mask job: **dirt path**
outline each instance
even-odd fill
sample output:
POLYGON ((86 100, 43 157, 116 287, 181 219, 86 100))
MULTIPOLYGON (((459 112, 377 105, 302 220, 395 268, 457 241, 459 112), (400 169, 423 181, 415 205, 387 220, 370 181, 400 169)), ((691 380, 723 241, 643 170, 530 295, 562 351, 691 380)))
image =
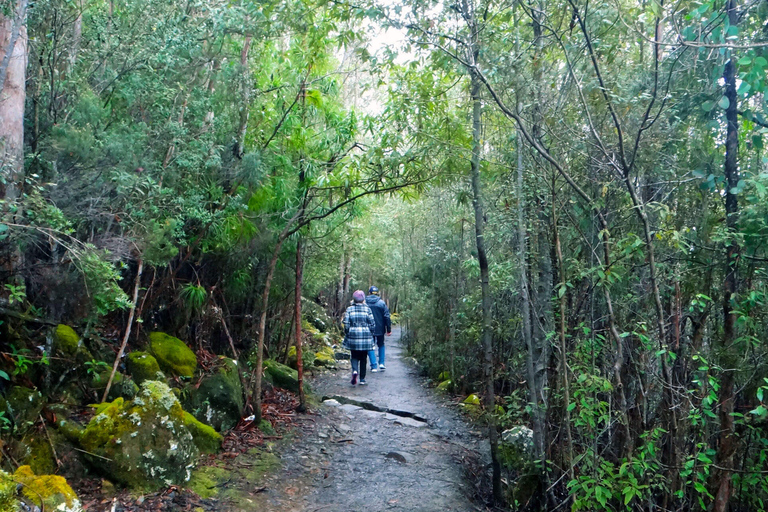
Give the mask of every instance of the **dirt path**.
POLYGON ((424 387, 412 364, 404 360, 398 343, 400 331, 396 329, 392 336, 387 338, 387 370, 367 376, 368 385, 352 387, 349 382, 348 361, 337 372, 324 375, 313 383, 315 391, 322 396, 339 398, 325 401, 315 415, 309 415, 302 423, 303 434, 293 443, 281 449, 282 468, 265 483, 267 490, 254 497, 254 510, 290 512, 358 512, 401 511, 418 512, 469 511, 484 510, 471 500, 475 490, 466 470, 488 459, 487 450, 478 433, 460 417, 454 406, 424 387), (394 414, 369 409, 393 410, 394 414), (365 408, 352 404, 361 402, 365 408))

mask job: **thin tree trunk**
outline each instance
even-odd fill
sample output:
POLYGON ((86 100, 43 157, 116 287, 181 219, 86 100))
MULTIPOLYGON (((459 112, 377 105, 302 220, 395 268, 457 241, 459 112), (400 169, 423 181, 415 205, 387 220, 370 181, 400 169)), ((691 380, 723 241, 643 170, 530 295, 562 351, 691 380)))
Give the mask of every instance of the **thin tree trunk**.
POLYGON ((240 109, 240 124, 238 129, 236 154, 239 159, 244 155, 244 148, 250 111, 251 80, 250 71, 248 64, 248 56, 252 40, 252 35, 247 35, 242 49, 240 62, 243 73, 243 94, 242 103, 240 109))
MULTIPOLYGON (((731 238, 726 248, 726 274, 723 284, 723 333, 721 347, 723 354, 720 364, 725 370, 722 374, 719 393, 720 409, 719 413, 720 425, 717 454, 718 467, 714 473, 714 485, 711 492, 714 496, 714 512, 727 512, 732 491, 732 474, 731 470, 734 466, 734 455, 737 444, 733 415, 735 398, 735 373, 736 361, 732 354, 732 345, 736 337, 736 326, 737 314, 734 310, 732 302, 738 292, 738 264, 740 256, 740 248, 735 238, 731 238)), ((732 191, 737 185, 739 180, 738 163, 738 133, 737 72, 734 53, 732 49, 724 69, 725 95, 730 102, 726 110, 727 127, 724 170, 726 185, 726 196, 725 200, 726 222, 729 233, 734 234, 738 227, 738 197, 732 191)), ((728 0, 726 5, 730 24, 736 26, 738 21, 736 0, 728 0)))
POLYGON ((5 184, 0 183, 0 200, 11 202, 19 198, 21 177, 24 167, 23 140, 24 132, 24 114, 26 87, 25 83, 28 54, 28 41, 25 23, 28 0, 20 0, 17 6, 14 19, 0 14, 0 166, 5 184))
POLYGON ((483 364, 485 385, 485 401, 492 461, 493 500, 500 503, 503 499, 501 485, 500 463, 498 459, 498 434, 496 428, 495 415, 496 411, 494 382, 491 304, 488 263, 483 232, 484 228, 484 216, 480 178, 481 116, 481 99, 480 94, 481 84, 473 72, 471 87, 472 111, 472 131, 473 135, 471 163, 471 179, 473 194, 473 203, 475 218, 475 234, 481 278, 482 310, 482 334, 484 354, 483 364))
POLYGON ((295 279, 295 302, 294 312, 295 334, 295 338, 297 358, 297 366, 299 390, 299 404, 297 411, 302 412, 306 412, 306 402, 304 388, 303 355, 303 350, 301 320, 301 303, 303 275, 302 240, 300 235, 297 241, 295 279))
POLYGON ((111 373, 106 385, 102 398, 102 403, 106 401, 115 375, 130 336, 132 326, 136 309, 141 280, 143 269, 143 260, 140 259, 138 265, 137 274, 132 299, 132 305, 130 309, 129 316, 124 336, 113 365, 111 373))
POLYGON ((573 440, 571 428, 571 422, 569 404, 570 406, 570 398, 567 353, 568 355, 566 336, 566 301, 567 293, 564 263, 556 212, 555 190, 553 181, 552 208, 552 213, 554 236, 554 241, 556 249, 558 268, 560 279, 560 290, 558 291, 559 303, 559 331, 563 396, 563 401, 564 421, 566 432, 567 448, 568 452, 567 471, 569 479, 573 480, 574 476, 573 465, 574 461, 573 440))

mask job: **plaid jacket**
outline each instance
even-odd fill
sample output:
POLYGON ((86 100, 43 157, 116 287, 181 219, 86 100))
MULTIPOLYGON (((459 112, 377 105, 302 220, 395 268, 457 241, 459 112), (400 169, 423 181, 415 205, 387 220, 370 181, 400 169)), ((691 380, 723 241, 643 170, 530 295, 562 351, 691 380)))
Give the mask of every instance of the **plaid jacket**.
POLYGON ((374 349, 375 346, 372 334, 371 334, 375 327, 375 321, 371 309, 364 303, 355 303, 347 308, 343 320, 345 335, 344 346, 350 350, 366 351, 374 349))

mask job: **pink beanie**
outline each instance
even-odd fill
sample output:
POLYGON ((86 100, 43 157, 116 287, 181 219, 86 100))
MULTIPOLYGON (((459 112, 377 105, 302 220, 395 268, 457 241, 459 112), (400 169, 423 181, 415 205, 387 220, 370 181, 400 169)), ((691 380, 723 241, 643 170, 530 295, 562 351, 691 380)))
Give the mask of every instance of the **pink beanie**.
POLYGON ((365 295, 363 291, 362 290, 358 290, 353 293, 353 298, 355 302, 361 303, 365 301, 365 295))

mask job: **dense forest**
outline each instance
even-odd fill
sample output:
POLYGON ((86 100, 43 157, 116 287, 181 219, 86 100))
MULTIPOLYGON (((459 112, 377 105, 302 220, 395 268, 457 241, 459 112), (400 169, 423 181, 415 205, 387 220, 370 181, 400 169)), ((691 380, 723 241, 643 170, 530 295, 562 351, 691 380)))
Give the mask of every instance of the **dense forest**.
MULTIPOLYGON (((332 356, 341 314, 354 289, 378 285, 403 330, 406 347, 441 390, 462 397, 487 429, 491 450, 489 501, 517 510, 768 511, 768 297, 768 99, 768 3, 758 0, 555 0, 551 1, 495 0, 268 0, 233 2, 160 0, 3 0, 0 16, 0 318, 0 421, 3 457, 0 499, 10 495, 6 484, 101 468, 127 487, 149 487, 190 478, 182 470, 246 415, 266 431, 264 395, 294 365, 300 409, 307 407, 302 373, 332 356), (164 411, 185 450, 133 467, 125 423, 164 411), (82 460, 62 468, 55 448, 61 444, 79 452, 82 460), (220 380, 232 391, 226 404, 202 394, 220 380)), ((56 495, 73 507, 69 489, 56 495)))

